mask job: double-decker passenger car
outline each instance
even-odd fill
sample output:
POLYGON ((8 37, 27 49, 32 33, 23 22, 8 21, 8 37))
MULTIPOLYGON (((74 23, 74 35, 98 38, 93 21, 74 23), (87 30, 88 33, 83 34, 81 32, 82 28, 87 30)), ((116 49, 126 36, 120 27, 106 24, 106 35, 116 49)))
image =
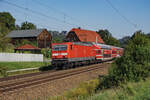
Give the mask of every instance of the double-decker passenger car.
POLYGON ((65 43, 53 43, 52 46, 51 55, 52 53, 52 65, 56 67, 62 69, 60 68, 72 67, 81 65, 86 64, 97 63, 102 61, 111 60, 112 58, 119 57, 122 55, 123 51, 123 49, 121 48, 108 45, 95 43, 91 43, 75 42, 67 42, 65 43))

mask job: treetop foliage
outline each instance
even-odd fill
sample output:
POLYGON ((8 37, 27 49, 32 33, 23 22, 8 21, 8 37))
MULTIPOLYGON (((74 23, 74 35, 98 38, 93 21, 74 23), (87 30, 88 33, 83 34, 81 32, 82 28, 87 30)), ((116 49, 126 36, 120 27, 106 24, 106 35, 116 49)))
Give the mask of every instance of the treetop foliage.
POLYGON ((27 22, 23 22, 21 25, 21 29, 23 30, 28 29, 36 29, 36 25, 32 24, 34 23, 29 22, 25 21, 27 22))
POLYGON ((120 46, 120 44, 119 40, 118 40, 112 36, 112 34, 107 30, 99 30, 97 33, 99 34, 105 43, 105 44, 109 45, 120 46))
POLYGON ((4 24, 4 26, 8 28, 10 30, 16 29, 15 28, 15 18, 8 12, 1 12, 0 15, 0 23, 4 24))
POLYGON ((0 51, 5 51, 10 40, 11 39, 9 39, 6 37, 5 37, 8 33, 10 31, 14 29, 15 27, 15 17, 14 19, 12 15, 11 17, 11 14, 7 12, 1 12, 0 15, 0 51))
MULTIPOLYGON (((33 24, 29 22, 23 22, 21 26, 21 28, 19 25, 15 25, 15 21, 16 21, 14 17, 8 12, 0 12, 0 52, 9 51, 6 49, 11 49, 8 47, 10 47, 9 45, 10 39, 5 36, 9 33, 9 32, 13 30, 28 29, 36 29, 36 26, 33 24)), ((26 43, 28 42, 26 41, 24 42, 23 40, 23 43, 21 42, 20 44, 26 43)))
POLYGON ((124 48, 128 43, 131 37, 130 36, 126 36, 121 39, 119 39, 121 46, 122 47, 124 48))

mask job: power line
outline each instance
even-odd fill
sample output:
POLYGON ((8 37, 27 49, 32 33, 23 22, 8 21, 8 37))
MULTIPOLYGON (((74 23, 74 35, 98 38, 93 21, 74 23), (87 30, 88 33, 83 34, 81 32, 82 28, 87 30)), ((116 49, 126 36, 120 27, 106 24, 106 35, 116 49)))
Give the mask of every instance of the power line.
MULTIPOLYGON (((58 29, 58 30, 62 30, 62 26, 61 23, 60 24, 54 24, 54 23, 52 23, 49 25, 48 24, 44 24, 44 22, 45 20, 44 19, 45 17, 44 18, 40 16, 37 16, 37 14, 34 14, 34 13, 30 13, 33 14, 33 16, 36 15, 36 17, 34 17, 34 19, 30 19, 30 17, 28 17, 28 20, 29 22, 32 22, 32 20, 34 20, 35 23, 36 23, 37 26, 42 26, 44 28, 44 26, 48 28, 51 30, 51 29, 57 30, 58 29)), ((13 12, 15 11, 16 14, 23 14, 24 15, 25 13, 22 11, 22 9, 16 9, 16 8, 13 8, 11 11, 13 11, 13 12), (17 11, 17 12, 16 12, 17 11)), ((23 18, 20 19, 20 17, 19 18, 17 17, 16 21, 24 22, 27 21, 26 19, 23 19, 23 18)), ((26 13, 27 14, 27 13, 26 13)), ((28 14, 29 15, 29 14, 28 14)), ((47 23, 47 22, 46 23, 47 23)))
POLYGON ((59 13, 60 14, 67 15, 67 14, 51 6, 50 6, 38 1, 39 0, 31 0, 34 2, 45 7, 50 8, 50 10, 54 10, 52 11, 59 13))
MULTIPOLYGON (((49 5, 43 4, 45 3, 40 2, 37 0, 31 0, 41 6, 48 8, 51 10, 52 10, 56 13, 63 15, 64 19, 64 21, 65 23, 67 18, 78 21, 78 22, 82 22, 76 19, 64 12, 53 7, 49 5)), ((79 24, 78 26, 80 26, 79 24)))
MULTIPOLYGON (((80 27, 80 25, 76 25, 68 22, 66 21, 66 17, 68 17, 73 18, 71 17, 65 13, 58 10, 52 7, 50 7, 54 9, 52 10, 55 10, 56 13, 56 11, 62 14, 64 14, 64 20, 61 20, 51 16, 49 16, 43 13, 30 9, 26 7, 23 7, 19 5, 12 3, 6 0, 5 0, 0 1, 9 5, 14 6, 18 8, 22 9, 26 11, 30 11, 32 13, 45 17, 48 19, 50 18, 58 22, 59 22, 70 25, 74 27, 80 27)), ((86 26, 91 27, 91 25, 85 24, 86 26)), ((78 20, 79 21, 76 20, 76 22, 82 22, 78 20)), ((45 5, 44 7, 46 7, 45 5)), ((40 2, 40 4, 41 4, 41 3, 40 2)), ((95 26, 94 25, 94 27, 95 27, 95 26)))
POLYGON ((76 19, 64 12, 53 7, 49 5, 44 4, 44 3, 37 1, 39 0, 34 1, 36 0, 31 0, 34 2, 45 7, 50 8, 51 11, 52 9, 55 13, 58 12, 56 13, 61 14, 65 16, 71 18, 69 19, 78 20, 76 19))
POLYGON ((106 0, 106 1, 116 12, 117 13, 128 23, 132 25, 132 26, 136 28, 137 26, 137 24, 136 24, 131 21, 118 10, 110 1, 111 0, 106 0))
MULTIPOLYGON (((49 19, 50 18, 58 22, 64 23, 62 22, 65 22, 54 17, 46 15, 40 12, 27 8, 25 8, 16 4, 9 2, 5 0, 4 2, 4 0, 1 2, 3 2, 16 7, 24 10, 29 11, 35 14, 45 17, 49 19)), ((74 26, 76 26, 76 25, 66 22, 66 24, 74 26)))
MULTIPOLYGON (((41 6, 48 8, 51 10, 53 10, 55 13, 62 14, 64 18, 64 24, 66 22, 67 18, 74 20, 76 22, 82 22, 76 18, 73 17, 62 11, 55 8, 51 6, 38 1, 39 0, 31 0, 41 6)), ((90 24, 82 24, 84 23, 77 25, 79 26, 81 25, 81 27, 87 26, 90 27, 94 27, 94 28, 98 26, 88 25, 90 24)))

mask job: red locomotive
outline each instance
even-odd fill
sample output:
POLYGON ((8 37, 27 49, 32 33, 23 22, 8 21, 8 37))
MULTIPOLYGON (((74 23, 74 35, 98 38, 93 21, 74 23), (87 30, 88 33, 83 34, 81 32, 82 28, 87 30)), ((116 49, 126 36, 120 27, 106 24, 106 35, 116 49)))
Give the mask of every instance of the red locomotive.
POLYGON ((87 64, 97 63, 103 61, 110 60, 114 58, 122 56, 123 50, 122 48, 112 46, 103 44, 93 43, 75 42, 67 42, 63 43, 53 43, 52 45, 52 49, 51 53, 52 57, 52 65, 56 67, 61 69, 62 68, 74 67, 77 66, 87 64))

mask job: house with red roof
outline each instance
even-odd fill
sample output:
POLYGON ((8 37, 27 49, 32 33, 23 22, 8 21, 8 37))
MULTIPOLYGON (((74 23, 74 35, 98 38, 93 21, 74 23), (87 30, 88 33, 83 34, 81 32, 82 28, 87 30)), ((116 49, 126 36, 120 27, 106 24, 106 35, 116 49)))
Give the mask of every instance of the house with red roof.
POLYGON ((65 39, 66 42, 91 42, 100 43, 104 44, 104 42, 98 33, 94 31, 81 29, 79 28, 73 28, 68 34, 65 39))
POLYGON ((24 44, 26 45, 20 46, 14 49, 15 52, 18 52, 16 51, 24 53, 24 51, 30 51, 34 53, 40 53, 41 51, 41 49, 32 45, 28 44, 24 44))

